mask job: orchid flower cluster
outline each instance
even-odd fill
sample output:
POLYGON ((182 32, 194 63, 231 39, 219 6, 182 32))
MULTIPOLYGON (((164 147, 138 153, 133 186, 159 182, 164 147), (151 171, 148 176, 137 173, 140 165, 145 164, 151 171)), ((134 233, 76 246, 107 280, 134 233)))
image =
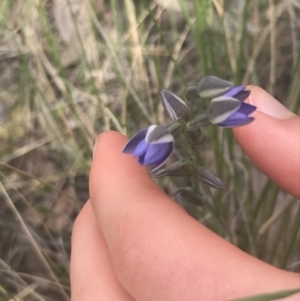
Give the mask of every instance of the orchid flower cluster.
MULTIPOLYGON (((221 189, 225 187, 222 181, 208 168, 201 163, 197 154, 196 147, 205 141, 205 137, 201 133, 201 128, 212 124, 221 127, 228 128, 246 125, 255 119, 248 116, 257 109, 255 106, 244 102, 250 95, 250 91, 244 86, 234 86, 231 82, 212 76, 206 76, 199 81, 198 85, 189 87, 186 92, 193 93, 202 99, 209 99, 209 104, 207 110, 203 110, 194 114, 188 104, 173 92, 165 90, 161 90, 161 97, 163 106, 174 122, 167 127, 160 125, 152 125, 145 129, 141 130, 134 135, 124 147, 123 153, 128 154, 132 154, 137 157, 140 165, 149 165, 153 166, 152 172, 156 177, 169 176, 192 177, 193 181, 197 179, 214 188, 221 189), (181 139, 183 145, 187 150, 189 157, 178 161, 164 168, 162 166, 170 156, 174 150, 175 146, 175 139, 181 139)), ((179 188, 177 193, 183 194, 189 191, 191 188, 179 188)))

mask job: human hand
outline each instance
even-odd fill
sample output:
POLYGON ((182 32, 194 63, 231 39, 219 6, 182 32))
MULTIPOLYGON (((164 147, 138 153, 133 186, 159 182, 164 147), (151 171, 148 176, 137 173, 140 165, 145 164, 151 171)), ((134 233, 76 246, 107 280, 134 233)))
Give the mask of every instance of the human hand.
MULTIPOLYGON (((226 300, 234 298, 298 287, 300 283, 299 275, 278 269, 243 252, 208 229, 192 218, 162 191, 150 177, 145 167, 139 166, 134 158, 120 153, 128 138, 114 132, 105 132, 98 137, 90 178, 90 199, 84 207, 75 222, 72 239, 71 274, 72 301, 96 300, 123 301, 135 300, 140 301, 153 300, 157 301, 196 300, 226 300)), ((256 87, 249 87, 251 91, 250 101, 259 108, 254 114, 256 121, 244 127, 234 129, 234 133, 238 141, 251 160, 267 175, 284 189, 296 197, 300 197, 299 179, 300 165, 300 118, 291 113, 264 91, 256 87)), ((299 300, 298 294, 285 300, 299 300)))

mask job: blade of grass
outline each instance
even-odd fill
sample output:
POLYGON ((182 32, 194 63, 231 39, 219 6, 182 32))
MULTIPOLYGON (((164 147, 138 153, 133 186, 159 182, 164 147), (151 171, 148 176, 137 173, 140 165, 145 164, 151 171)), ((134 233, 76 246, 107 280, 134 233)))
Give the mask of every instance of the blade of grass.
POLYGON ((263 294, 255 296, 243 298, 229 300, 232 301, 269 301, 281 299, 291 296, 299 292, 300 292, 300 289, 296 288, 296 289, 287 290, 283 291, 265 294, 263 294))
POLYGON ((24 232, 37 255, 40 260, 48 271, 50 277, 58 284, 61 289, 60 291, 62 296, 63 296, 64 300, 69 300, 69 298, 65 291, 61 285, 59 280, 54 273, 52 269, 48 263, 44 255, 41 250, 28 228, 19 212, 16 208, 13 202, 9 196, 5 188, 2 183, 1 181, 0 184, 0 189, 1 189, 8 206, 11 210, 20 224, 24 232))

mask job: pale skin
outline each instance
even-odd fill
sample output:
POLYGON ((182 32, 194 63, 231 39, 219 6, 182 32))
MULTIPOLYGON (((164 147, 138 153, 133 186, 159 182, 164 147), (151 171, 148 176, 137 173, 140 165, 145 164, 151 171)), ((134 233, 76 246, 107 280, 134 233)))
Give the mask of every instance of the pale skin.
MULTIPOLYGON (((161 189, 151 178, 146 168, 138 165, 133 156, 122 154, 121 150, 129 139, 119 133, 110 131, 102 134, 98 137, 90 177, 90 198, 75 221, 72 238, 71 273, 71 289, 72 301, 92 301, 96 300, 119 301, 186 301, 190 300, 221 301, 257 294, 300 287, 300 278, 298 274, 278 269, 247 254, 214 233, 192 218, 168 196, 161 189)), ((300 118, 287 110, 265 91, 257 87, 249 86, 251 94, 247 101, 257 106, 259 110, 252 114, 256 119, 252 124, 233 129, 236 139, 248 156, 256 166, 283 189, 294 196, 300 199, 300 118)), ((299 301, 300 295, 298 294, 284 300, 299 301)))

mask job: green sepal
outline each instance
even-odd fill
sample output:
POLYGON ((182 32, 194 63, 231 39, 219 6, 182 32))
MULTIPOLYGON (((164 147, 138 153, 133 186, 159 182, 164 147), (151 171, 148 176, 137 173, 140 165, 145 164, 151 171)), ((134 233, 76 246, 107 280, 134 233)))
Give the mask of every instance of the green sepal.
POLYGON ((198 98, 199 100, 198 90, 198 86, 196 85, 192 86, 191 86, 187 88, 184 94, 185 99, 189 101, 193 99, 194 99, 198 98))
POLYGON ((182 122, 178 120, 176 121, 178 122, 175 122, 169 125, 168 128, 169 132, 171 133, 174 138, 176 138, 180 136, 184 131, 186 126, 186 124, 183 119, 182 121, 184 122, 182 122))
POLYGON ((180 124, 182 127, 184 132, 185 130, 187 125, 186 121, 180 118, 179 119, 178 118, 176 122, 180 124))
POLYGON ((197 146, 199 146, 205 143, 207 139, 205 136, 200 136, 199 138, 194 141, 194 144, 197 146))
POLYGON ((208 115, 208 111, 206 110, 202 110, 204 111, 200 111, 189 123, 190 126, 192 127, 197 125, 199 127, 204 127, 209 125, 212 123, 209 120, 208 115))
POLYGON ((190 166, 194 163, 194 162, 188 159, 184 160, 183 160, 176 162, 165 168, 157 170, 154 174, 154 176, 158 178, 160 177, 167 176, 182 177, 187 176, 191 176, 192 174, 190 166))

